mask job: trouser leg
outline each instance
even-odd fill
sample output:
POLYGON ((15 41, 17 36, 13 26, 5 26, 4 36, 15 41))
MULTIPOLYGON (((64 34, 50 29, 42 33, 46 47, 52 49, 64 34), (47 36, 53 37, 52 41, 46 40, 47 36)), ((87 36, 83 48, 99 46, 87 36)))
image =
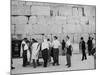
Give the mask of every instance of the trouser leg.
POLYGON ((42 55, 44 62, 44 67, 47 67, 48 57, 48 51, 49 50, 45 49, 42 51, 42 55))
POLYGON ((51 57, 50 53, 51 55, 51 50, 49 48, 48 55, 48 59, 49 63, 51 61, 51 57))
POLYGON ((33 61, 33 67, 36 68, 36 62, 34 58, 33 61))
POLYGON ((23 66, 26 66, 27 62, 27 51, 24 51, 23 54, 23 66))
POLYGON ((82 49, 82 60, 84 60, 84 51, 82 49))
POLYGON ((68 53, 66 56, 67 64, 67 66, 70 67, 71 65, 71 57, 68 53))
POLYGON ((82 52, 82 60, 87 59, 86 54, 84 49, 82 52))
POLYGON ((91 55, 91 49, 88 49, 88 55, 91 55))
POLYGON ((59 64, 59 50, 57 48, 57 52, 55 53, 57 53, 56 58, 56 62, 58 66, 59 64))
POLYGON ((85 50, 84 53, 84 58, 87 59, 85 50))
POLYGON ((66 55, 67 65, 69 65, 68 54, 66 55))
POLYGON ((53 65, 55 65, 56 61, 56 54, 57 56, 56 51, 54 48, 53 53, 54 56, 53 57, 54 62, 53 65))
POLYGON ((37 65, 40 66, 41 65, 39 61, 39 57, 37 60, 37 65))
POLYGON ((49 60, 45 59, 44 60, 44 67, 47 67, 47 61, 49 60))
POLYGON ((71 65, 71 56, 69 54, 68 58, 69 62, 69 66, 68 67, 72 66, 71 65))

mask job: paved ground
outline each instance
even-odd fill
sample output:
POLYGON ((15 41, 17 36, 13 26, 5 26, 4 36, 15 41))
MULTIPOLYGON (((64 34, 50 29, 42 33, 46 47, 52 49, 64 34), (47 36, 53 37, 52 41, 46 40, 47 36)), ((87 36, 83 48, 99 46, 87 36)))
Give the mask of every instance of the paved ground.
MULTIPOLYGON (((59 56, 59 58, 60 66, 52 66, 52 64, 49 64, 47 68, 44 68, 42 65, 36 68, 33 68, 31 64, 31 66, 23 67, 22 66, 22 58, 17 59, 13 59, 13 65, 16 67, 14 68, 16 69, 12 70, 12 74, 25 73, 30 73, 45 72, 58 71, 62 71, 77 70, 92 69, 96 68, 95 67, 94 57, 92 56, 87 56, 87 60, 81 61, 81 54, 73 54, 71 61, 72 59, 72 66, 69 68, 68 69, 66 65, 65 67, 66 61, 66 57, 64 56, 59 56)), ((40 62, 43 62, 42 58, 41 60, 40 58, 40 62)))

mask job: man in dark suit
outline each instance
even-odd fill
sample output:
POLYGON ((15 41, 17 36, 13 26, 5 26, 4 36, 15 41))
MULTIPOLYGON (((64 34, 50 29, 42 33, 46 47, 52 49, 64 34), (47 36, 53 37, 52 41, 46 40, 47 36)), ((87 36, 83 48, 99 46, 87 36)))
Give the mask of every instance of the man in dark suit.
POLYGON ((81 48, 82 52, 82 62, 85 58, 85 61, 87 59, 85 50, 86 50, 85 42, 83 37, 81 37, 81 46, 82 50, 81 48))
POLYGON ((90 56, 91 55, 92 45, 92 40, 90 36, 87 42, 88 48, 88 55, 90 56))

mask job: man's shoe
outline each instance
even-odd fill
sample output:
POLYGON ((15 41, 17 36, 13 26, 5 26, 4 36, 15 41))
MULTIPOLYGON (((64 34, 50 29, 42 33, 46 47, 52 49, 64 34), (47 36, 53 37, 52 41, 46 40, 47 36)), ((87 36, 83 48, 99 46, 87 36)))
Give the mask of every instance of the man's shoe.
POLYGON ((11 67, 11 69, 15 69, 15 67, 11 67))
POLYGON ((68 66, 69 69, 71 66, 68 66))
POLYGON ((55 63, 51 64, 54 66, 55 66, 55 63))
POLYGON ((57 64, 58 67, 60 64, 57 64))
POLYGON ((68 64, 64 65, 67 66, 68 66, 68 64))

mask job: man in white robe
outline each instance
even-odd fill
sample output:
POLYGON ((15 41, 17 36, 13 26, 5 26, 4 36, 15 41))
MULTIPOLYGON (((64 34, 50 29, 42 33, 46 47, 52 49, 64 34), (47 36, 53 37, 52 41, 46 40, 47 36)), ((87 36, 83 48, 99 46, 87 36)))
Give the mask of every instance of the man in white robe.
POLYGON ((38 59, 40 47, 39 43, 35 40, 33 40, 33 43, 31 49, 32 47, 32 57, 33 63, 33 67, 36 68, 36 64, 37 66, 36 62, 38 59))

